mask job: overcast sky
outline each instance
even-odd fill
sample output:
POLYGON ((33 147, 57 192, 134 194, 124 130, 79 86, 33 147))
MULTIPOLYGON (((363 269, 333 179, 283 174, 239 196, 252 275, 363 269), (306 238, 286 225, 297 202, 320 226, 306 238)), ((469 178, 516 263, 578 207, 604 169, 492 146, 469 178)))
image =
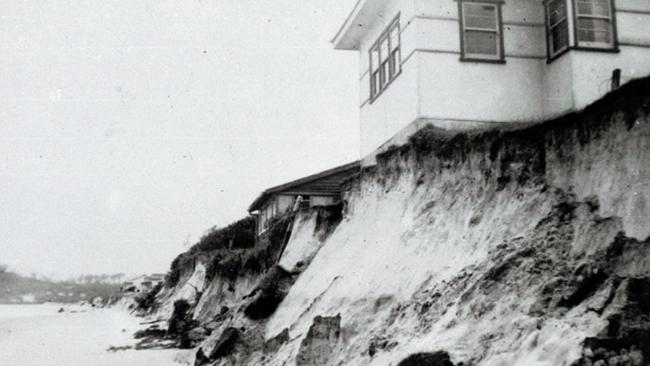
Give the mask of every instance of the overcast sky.
POLYGON ((0 261, 19 271, 64 277, 84 273, 137 273, 166 271, 172 259, 213 225, 221 226, 246 215, 247 206, 263 188, 358 159, 358 56, 355 52, 335 51, 329 43, 356 0, 168 0, 14 1, 0 3, 0 100, 0 261))

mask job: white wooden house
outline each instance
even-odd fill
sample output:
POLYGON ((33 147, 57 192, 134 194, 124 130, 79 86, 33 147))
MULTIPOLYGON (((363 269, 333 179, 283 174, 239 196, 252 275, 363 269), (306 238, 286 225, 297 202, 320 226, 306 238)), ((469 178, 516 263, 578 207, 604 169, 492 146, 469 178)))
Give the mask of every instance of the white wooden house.
POLYGON ((359 172, 360 165, 358 161, 340 166, 267 189, 259 195, 249 207, 248 211, 257 218, 257 235, 263 234, 267 230, 272 219, 293 209, 297 202, 300 209, 318 206, 327 206, 337 204, 341 201, 341 184, 345 181, 359 172))
POLYGON ((584 107, 602 96, 618 84, 650 73, 650 0, 359 0, 333 40, 335 49, 358 51, 360 63, 359 77, 361 94, 360 107, 362 155, 366 156, 381 146, 400 142, 408 135, 426 124, 452 129, 469 129, 501 122, 529 122, 552 118, 584 107))

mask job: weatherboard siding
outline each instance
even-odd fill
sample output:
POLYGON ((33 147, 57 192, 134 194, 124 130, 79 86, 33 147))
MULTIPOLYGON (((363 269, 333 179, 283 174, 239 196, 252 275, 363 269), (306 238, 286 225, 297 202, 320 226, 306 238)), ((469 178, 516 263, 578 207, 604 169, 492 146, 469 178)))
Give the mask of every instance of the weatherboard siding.
POLYGON ((618 45, 614 50, 598 51, 576 48, 574 21, 569 8, 568 33, 571 50, 550 61, 547 56, 545 10, 542 0, 504 1, 502 7, 503 63, 490 63, 461 60, 461 39, 458 4, 456 0, 380 0, 364 2, 362 13, 378 14, 372 22, 367 15, 351 21, 335 41, 335 48, 354 50, 359 53, 359 60, 361 153, 365 163, 375 150, 415 122, 426 120, 442 128, 460 130, 501 122, 530 122, 548 119, 583 108, 610 91, 612 72, 620 68, 623 82, 650 74, 650 0, 615 0, 615 14, 618 45), (369 50, 386 27, 399 14, 400 23, 401 71, 378 96, 370 99, 369 50))

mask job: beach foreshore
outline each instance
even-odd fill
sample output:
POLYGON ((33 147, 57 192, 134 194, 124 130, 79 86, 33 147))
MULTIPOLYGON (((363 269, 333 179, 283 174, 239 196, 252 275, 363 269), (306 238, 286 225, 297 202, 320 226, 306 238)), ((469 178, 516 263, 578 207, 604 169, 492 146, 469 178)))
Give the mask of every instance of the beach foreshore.
POLYGON ((141 323, 143 319, 135 317, 119 307, 99 309, 85 306, 50 304, 40 305, 0 305, 0 363, 15 366, 112 366, 116 365, 123 366, 167 366, 190 365, 191 352, 172 349, 164 350, 137 350, 133 349, 137 341, 133 337, 134 332, 144 327, 141 323))

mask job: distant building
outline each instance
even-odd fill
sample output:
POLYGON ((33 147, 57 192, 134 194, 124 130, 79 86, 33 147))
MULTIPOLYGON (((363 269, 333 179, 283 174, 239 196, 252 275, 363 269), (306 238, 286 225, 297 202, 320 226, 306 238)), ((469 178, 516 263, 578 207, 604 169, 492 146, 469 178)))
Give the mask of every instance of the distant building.
POLYGON ((152 283, 157 284, 163 282, 165 278, 165 274, 157 273, 153 274, 151 274, 147 276, 148 280, 152 281, 152 283))
POLYGON ((30 294, 21 295, 21 302, 24 303, 35 303, 36 301, 36 297, 35 295, 30 293, 30 294))
POLYGON ((341 201, 341 183, 359 172, 360 166, 359 161, 337 167, 274 187, 268 189, 261 193, 250 206, 248 210, 256 219, 256 227, 258 236, 267 230, 272 219, 296 207, 300 209, 309 207, 334 205, 341 201))
POLYGON ((148 291, 164 281, 165 275, 163 274, 153 274, 149 275, 141 275, 124 282, 122 285, 122 291, 128 293, 130 292, 137 293, 148 291))
POLYGON ((452 129, 464 129, 480 127, 496 122, 524 122, 547 119, 583 108, 623 82, 650 74, 650 0, 359 0, 333 40, 336 49, 359 52, 361 98, 360 107, 362 155, 366 156, 393 137, 393 144, 426 124, 452 129))

